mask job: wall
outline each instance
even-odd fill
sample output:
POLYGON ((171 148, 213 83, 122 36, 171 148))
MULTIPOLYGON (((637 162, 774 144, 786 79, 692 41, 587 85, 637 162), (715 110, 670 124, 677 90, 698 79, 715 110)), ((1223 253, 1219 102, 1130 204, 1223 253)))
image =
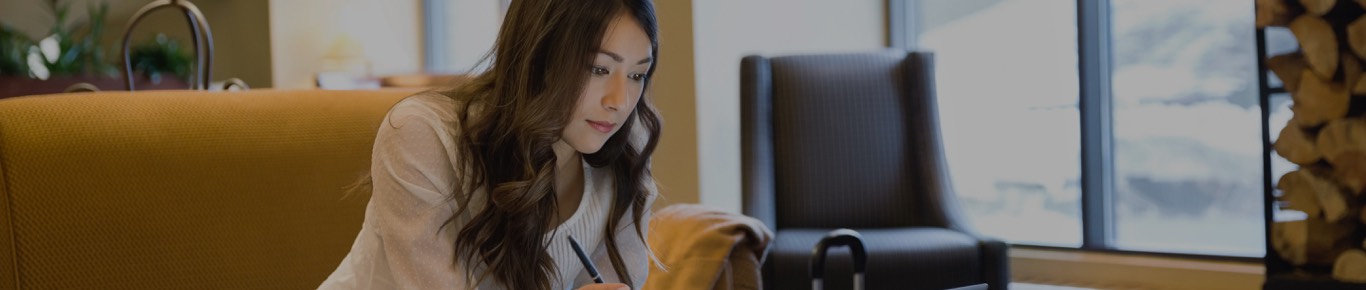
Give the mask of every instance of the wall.
POLYGON ((698 195, 699 176, 696 86, 694 32, 695 21, 692 0, 663 0, 655 2, 660 33, 659 63, 653 80, 651 96, 664 121, 663 136, 652 161, 653 171, 664 197, 657 203, 657 207, 677 203, 697 203, 701 200, 698 195))
POLYGON ((315 74, 325 66, 324 58, 341 39, 348 39, 370 63, 374 75, 413 73, 422 71, 422 19, 420 11, 421 0, 270 0, 269 4, 270 34, 273 83, 276 88, 294 89, 315 87, 315 74))
POLYGON ((739 64, 742 57, 749 54, 775 55, 879 50, 886 47, 885 1, 875 0, 830 1, 822 0, 754 0, 746 1, 698 0, 693 2, 697 121, 700 177, 700 202, 739 212, 741 203, 740 186, 739 64))
MULTIPOLYGON (((216 0, 214 1, 196 1, 210 23, 214 39, 215 55, 212 81, 219 81, 231 78, 240 78, 253 88, 262 88, 273 87, 273 72, 269 69, 273 59, 270 48, 272 44, 269 33, 269 28, 272 22, 268 19, 268 0, 216 0)), ((182 18, 170 12, 164 12, 170 17, 178 21, 182 18)), ((188 35, 183 39, 189 39, 188 35)))

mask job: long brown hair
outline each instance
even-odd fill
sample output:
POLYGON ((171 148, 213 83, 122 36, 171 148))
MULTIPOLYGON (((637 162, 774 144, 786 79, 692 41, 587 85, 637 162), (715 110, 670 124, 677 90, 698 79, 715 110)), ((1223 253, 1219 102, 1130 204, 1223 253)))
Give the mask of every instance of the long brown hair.
MULTIPOLYGON (((485 265, 484 274, 510 289, 550 289, 556 265, 547 252, 548 242, 543 236, 553 230, 557 209, 554 179, 556 158, 551 145, 558 141, 588 79, 593 57, 598 52, 607 26, 614 16, 625 11, 640 24, 650 40, 653 59, 658 59, 657 25, 652 3, 648 0, 520 0, 512 2, 493 49, 484 61, 492 61, 486 70, 465 84, 441 93, 457 101, 455 132, 459 164, 454 165, 463 175, 459 192, 451 194, 452 198, 476 193, 482 187, 487 195, 482 208, 471 209, 468 202, 462 203, 456 215, 472 210, 473 218, 459 230, 453 245, 457 251, 455 263, 465 263, 472 272, 477 262, 485 265)), ((631 116, 598 152, 583 156, 590 166, 610 168, 614 176, 613 202, 605 231, 605 243, 614 268, 625 284, 635 286, 628 273, 617 245, 615 230, 629 207, 638 237, 643 240, 641 221, 649 192, 646 186, 650 173, 647 164, 658 142, 662 122, 647 99, 642 95, 631 116), (633 126, 643 126, 648 135, 643 144, 631 144, 633 126)), ((651 64, 644 81, 647 88, 656 66, 651 64)))

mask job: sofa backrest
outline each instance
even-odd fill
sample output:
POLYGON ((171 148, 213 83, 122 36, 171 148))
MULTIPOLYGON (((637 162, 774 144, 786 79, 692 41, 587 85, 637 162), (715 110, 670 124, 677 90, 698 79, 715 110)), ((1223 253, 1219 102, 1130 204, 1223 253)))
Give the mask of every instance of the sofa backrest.
POLYGON ((296 289, 316 287, 341 262, 359 230, 369 193, 362 191, 347 195, 344 188, 367 174, 374 135, 384 115, 393 104, 417 91, 257 91, 226 93, 174 91, 88 93, 21 97, 0 101, 0 288, 27 289, 179 289, 202 288, 249 289, 296 289))

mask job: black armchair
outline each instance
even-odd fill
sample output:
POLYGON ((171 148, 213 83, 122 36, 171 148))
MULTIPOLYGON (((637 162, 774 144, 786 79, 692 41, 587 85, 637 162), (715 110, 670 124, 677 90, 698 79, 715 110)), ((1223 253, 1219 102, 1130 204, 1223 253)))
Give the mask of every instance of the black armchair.
MULTIPOLYGON (((980 283, 990 283, 990 289, 1007 289, 1009 281, 1007 244, 975 234, 962 216, 949 180, 941 142, 935 98, 932 53, 892 51, 873 53, 786 56, 780 57, 747 56, 741 62, 743 212, 760 220, 777 233, 764 269, 765 289, 808 289, 811 284, 807 268, 814 244, 827 232, 837 227, 859 230, 865 240, 868 253, 867 289, 944 289, 980 283)), ((832 251, 825 278, 828 290, 849 287, 852 271, 846 251, 832 251)))

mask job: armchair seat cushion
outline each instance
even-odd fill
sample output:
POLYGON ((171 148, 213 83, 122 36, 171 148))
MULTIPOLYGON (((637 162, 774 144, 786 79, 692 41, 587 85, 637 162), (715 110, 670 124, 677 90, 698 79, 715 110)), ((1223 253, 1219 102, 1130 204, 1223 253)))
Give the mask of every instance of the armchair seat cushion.
MULTIPOLYGON (((942 228, 912 227, 913 228, 855 229, 863 236, 868 257, 865 281, 867 289, 946 289, 981 283, 982 263, 980 241, 975 237, 956 231, 942 228)), ((808 269, 815 245, 830 229, 792 228, 777 231, 775 242, 769 255, 771 272, 778 279, 764 279, 776 289, 809 289, 811 276, 808 269)), ((826 262, 825 289, 849 289, 852 284, 852 258, 847 247, 839 247, 831 250, 826 262)))

